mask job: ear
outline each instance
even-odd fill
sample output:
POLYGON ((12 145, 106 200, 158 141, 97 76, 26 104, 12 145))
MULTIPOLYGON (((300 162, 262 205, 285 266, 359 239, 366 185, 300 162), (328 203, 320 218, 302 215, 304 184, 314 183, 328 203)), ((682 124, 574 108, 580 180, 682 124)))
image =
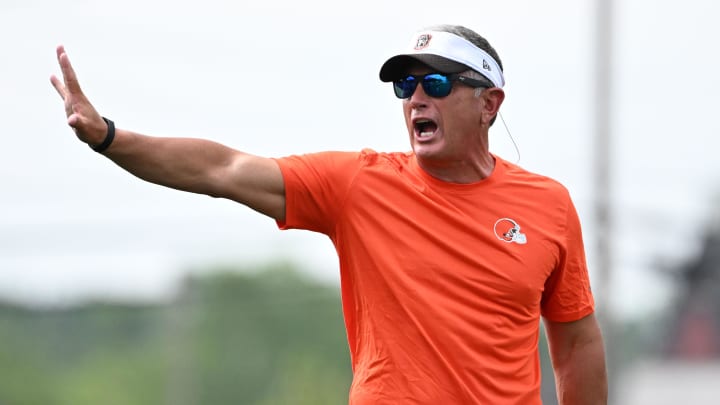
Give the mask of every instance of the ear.
POLYGON ((492 119, 496 116, 505 97, 504 91, 500 88, 495 87, 484 90, 481 95, 484 102, 482 105, 482 123, 489 125, 492 119))

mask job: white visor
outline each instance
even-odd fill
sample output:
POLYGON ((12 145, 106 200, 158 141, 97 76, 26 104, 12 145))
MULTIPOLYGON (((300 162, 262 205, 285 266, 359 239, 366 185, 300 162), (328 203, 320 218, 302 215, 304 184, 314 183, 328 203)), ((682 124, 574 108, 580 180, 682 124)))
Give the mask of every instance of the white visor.
POLYGON ((503 88, 505 81, 501 70, 495 59, 486 52, 460 36, 442 31, 428 31, 415 34, 410 45, 403 53, 388 59, 382 67, 380 73, 381 80, 386 82, 398 79, 400 74, 408 73, 401 71, 407 68, 408 58, 419 60, 442 73, 459 73, 469 68, 481 74, 491 81, 496 87, 503 88))

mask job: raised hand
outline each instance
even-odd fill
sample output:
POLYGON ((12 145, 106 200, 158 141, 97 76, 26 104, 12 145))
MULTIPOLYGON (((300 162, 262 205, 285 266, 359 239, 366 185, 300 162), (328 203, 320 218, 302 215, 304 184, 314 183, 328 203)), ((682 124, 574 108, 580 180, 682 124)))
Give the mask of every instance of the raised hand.
POLYGON ((63 77, 62 81, 53 74, 50 79, 52 84, 63 100, 67 118, 68 125, 73 128, 74 132, 80 140, 92 146, 101 144, 104 140, 108 131, 108 126, 101 116, 95 109, 81 90, 77 77, 63 46, 62 45, 57 47, 56 53, 63 77))

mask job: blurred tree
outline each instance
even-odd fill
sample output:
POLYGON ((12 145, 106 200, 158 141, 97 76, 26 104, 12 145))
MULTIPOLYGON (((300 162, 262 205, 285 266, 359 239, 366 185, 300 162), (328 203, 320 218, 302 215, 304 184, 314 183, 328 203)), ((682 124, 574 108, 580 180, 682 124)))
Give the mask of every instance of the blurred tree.
POLYGON ((210 276, 190 279, 176 301, 168 305, 131 305, 89 304, 81 307, 53 310, 31 310, 0 304, 0 404, 59 405, 107 404, 111 405, 204 404, 336 404, 346 402, 351 376, 338 290, 309 280, 284 263, 249 274, 230 267, 210 276))

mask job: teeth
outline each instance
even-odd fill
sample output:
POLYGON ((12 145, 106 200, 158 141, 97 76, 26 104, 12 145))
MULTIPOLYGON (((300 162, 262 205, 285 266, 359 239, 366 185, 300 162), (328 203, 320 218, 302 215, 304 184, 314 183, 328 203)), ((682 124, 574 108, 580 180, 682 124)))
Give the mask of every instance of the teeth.
POLYGON ((430 137, 434 134, 435 130, 432 120, 428 119, 418 119, 415 123, 416 128, 418 132, 418 136, 422 138, 426 137, 430 137))

